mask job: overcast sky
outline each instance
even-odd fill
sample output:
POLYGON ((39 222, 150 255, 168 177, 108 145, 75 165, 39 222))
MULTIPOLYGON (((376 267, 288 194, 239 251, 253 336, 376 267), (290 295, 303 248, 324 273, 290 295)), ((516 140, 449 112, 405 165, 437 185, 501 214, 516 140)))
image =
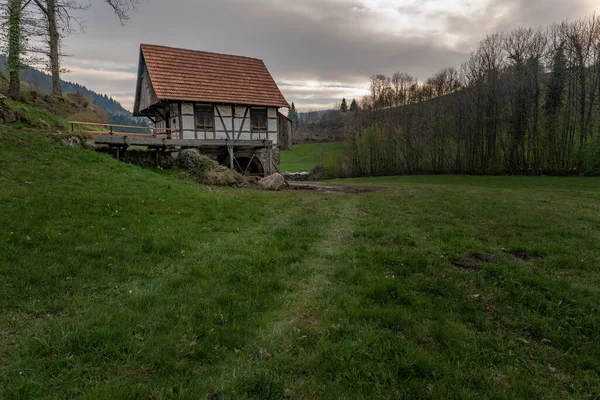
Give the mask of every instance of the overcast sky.
POLYGON ((132 109, 140 42, 256 57, 264 60, 288 101, 294 102, 301 111, 330 108, 343 97, 351 98, 365 95, 369 76, 380 73, 389 75, 398 70, 425 79, 441 68, 460 65, 467 58, 469 53, 486 34, 509 30, 520 25, 538 27, 568 19, 577 19, 593 13, 599 3, 595 0, 141 0, 138 12, 131 15, 131 19, 123 28, 103 0, 87 0, 92 7, 82 15, 86 28, 85 33, 76 33, 67 38, 63 51, 71 56, 64 59, 64 66, 71 71, 64 79, 74 81, 119 100, 128 109, 132 109))

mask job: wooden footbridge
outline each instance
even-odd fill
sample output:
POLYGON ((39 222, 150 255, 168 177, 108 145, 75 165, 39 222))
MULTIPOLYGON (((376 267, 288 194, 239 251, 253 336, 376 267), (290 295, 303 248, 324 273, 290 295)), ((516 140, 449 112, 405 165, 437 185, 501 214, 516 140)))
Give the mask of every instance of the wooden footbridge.
POLYGON ((159 150, 193 148, 215 148, 222 147, 227 148, 229 155, 229 160, 230 168, 234 169, 235 158, 233 150, 243 148, 249 149, 256 148, 272 148, 273 144, 271 140, 245 140, 223 139, 181 139, 172 137, 172 132, 179 132, 179 128, 162 128, 96 123, 69 121, 73 131, 91 134, 96 145, 104 145, 117 148, 117 158, 120 149, 126 150, 129 146, 138 146, 158 149, 159 150), (124 129, 152 131, 152 133, 133 133, 121 131, 124 129))
POLYGON ((72 127, 72 131, 77 131, 93 135, 94 142, 98 145, 105 145, 122 147, 135 146, 155 147, 164 148, 170 147, 191 148, 231 146, 240 147, 255 147, 259 148, 272 146, 272 141, 268 140, 244 140, 222 139, 185 139, 173 138, 171 134, 174 131, 179 132, 179 128, 160 128, 97 123, 79 122, 69 121, 72 127), (119 131, 117 129, 129 129, 150 130, 154 133, 134 133, 119 131), (90 127, 103 127, 107 130, 90 129, 90 127), (76 129, 76 125, 82 127, 82 129, 76 129))

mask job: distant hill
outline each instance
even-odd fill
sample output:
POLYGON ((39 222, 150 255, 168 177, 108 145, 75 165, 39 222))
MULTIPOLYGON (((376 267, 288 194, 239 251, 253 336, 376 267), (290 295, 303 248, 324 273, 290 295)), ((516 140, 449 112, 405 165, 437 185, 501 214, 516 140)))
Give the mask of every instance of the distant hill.
MULTIPOLYGON (((148 126, 148 120, 144 118, 139 118, 133 117, 132 113, 126 109, 117 101, 107 95, 98 93, 80 84, 68 81, 61 80, 61 90, 66 94, 79 92, 89 99, 90 103, 106 111, 108 118, 108 123, 127 125, 144 126, 148 126)), ((22 80, 41 92, 52 92, 52 84, 51 75, 30 67, 26 67, 22 72, 22 80)), ((6 57, 0 54, 0 70, 3 74, 7 74, 6 63, 6 57)))

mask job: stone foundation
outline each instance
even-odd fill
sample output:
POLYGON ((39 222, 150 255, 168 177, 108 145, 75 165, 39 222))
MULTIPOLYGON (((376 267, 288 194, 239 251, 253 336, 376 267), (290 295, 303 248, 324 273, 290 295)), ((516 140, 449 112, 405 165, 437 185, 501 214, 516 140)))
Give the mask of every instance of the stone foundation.
MULTIPOLYGON (((278 147, 270 148, 238 148, 234 149, 235 167, 239 171, 248 173, 249 175, 262 176, 268 176, 277 172, 280 164, 280 151, 278 147)), ((174 162, 178 157, 180 150, 166 151, 151 151, 121 150, 118 157, 123 161, 142 166, 154 166, 159 165, 163 168, 170 168, 174 162)), ((225 166, 230 167, 229 153, 227 147, 203 147, 198 149, 201 154, 225 166)), ((117 154, 115 151, 109 148, 99 150, 108 152, 117 154)))
MULTIPOLYGON (((235 167, 244 171, 244 170, 253 175, 267 176, 277 172, 280 164, 280 151, 278 147, 270 148, 238 148, 234 149, 235 167), (250 167, 247 163, 251 163, 250 167)), ((231 165, 227 148, 220 147, 218 148, 203 148, 199 149, 201 154, 206 156, 228 167, 231 165)))

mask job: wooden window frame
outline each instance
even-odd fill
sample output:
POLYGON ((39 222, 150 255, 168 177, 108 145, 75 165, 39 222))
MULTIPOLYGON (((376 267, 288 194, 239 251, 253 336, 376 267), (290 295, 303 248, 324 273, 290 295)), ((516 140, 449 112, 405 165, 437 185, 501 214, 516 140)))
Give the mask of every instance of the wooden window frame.
POLYGON ((268 112, 267 108, 251 108, 250 113, 251 131, 254 133, 268 133, 268 112), (263 121, 264 119, 264 126, 261 126, 260 122, 262 122, 256 118, 262 117, 264 116, 263 121))
POLYGON ((194 105, 194 116, 195 130, 201 132, 215 132, 215 113, 214 106, 210 105, 194 105), (199 124, 200 112, 203 116, 203 125, 199 124), (209 120, 210 125, 206 124, 209 120))

